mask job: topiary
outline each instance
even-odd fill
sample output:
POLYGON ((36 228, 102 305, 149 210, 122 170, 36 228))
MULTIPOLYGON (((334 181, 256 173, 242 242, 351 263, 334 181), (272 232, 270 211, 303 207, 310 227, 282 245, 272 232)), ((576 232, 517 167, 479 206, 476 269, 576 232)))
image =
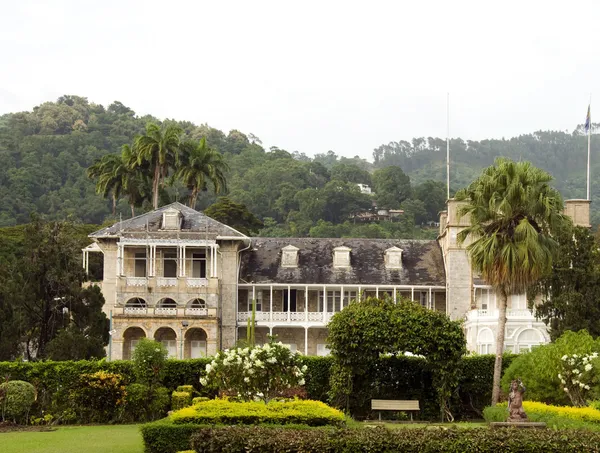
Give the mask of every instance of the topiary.
POLYGON ((34 386, 28 382, 15 380, 6 382, 0 385, 0 395, 2 395, 0 401, 0 407, 3 421, 10 419, 16 422, 24 420, 26 422, 28 418, 29 412, 36 398, 36 392, 34 386))

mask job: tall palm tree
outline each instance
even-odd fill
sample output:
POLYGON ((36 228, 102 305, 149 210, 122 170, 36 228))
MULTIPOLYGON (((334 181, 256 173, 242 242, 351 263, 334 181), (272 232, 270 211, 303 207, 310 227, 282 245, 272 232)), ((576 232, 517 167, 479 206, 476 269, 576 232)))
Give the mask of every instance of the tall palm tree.
POLYGON ((182 147, 181 157, 178 168, 175 174, 175 178, 180 179, 190 191, 189 200, 189 206, 195 208, 198 196, 200 191, 204 190, 209 182, 213 187, 216 194, 227 190, 225 174, 229 169, 221 154, 207 145, 204 137, 198 142, 185 142, 182 147))
POLYGON ((137 165, 138 158, 134 149, 128 145, 123 145, 121 149, 122 150, 121 157, 123 165, 125 170, 121 173, 122 181, 122 194, 127 196, 131 211, 131 216, 135 217, 135 207, 141 205, 149 196, 151 192, 151 183, 148 174, 149 165, 137 165))
POLYGON ((87 174, 89 178, 96 180, 96 192, 104 197, 110 196, 112 200, 112 215, 116 217, 116 208, 117 200, 120 196, 123 189, 122 178, 122 174, 125 169, 120 155, 116 154, 107 154, 97 161, 87 169, 87 174))
POLYGON ((484 170, 481 176, 466 188, 457 193, 456 200, 466 202, 458 211, 459 217, 468 216, 470 225, 458 234, 458 243, 463 243, 468 239, 472 242, 466 247, 474 271, 478 272, 496 290, 499 314, 496 341, 496 356, 493 380, 492 404, 498 404, 499 398, 506 318, 507 299, 511 295, 524 293, 528 287, 539 280, 543 275, 551 270, 553 258, 557 252, 558 244, 553 236, 568 220, 562 213, 563 204, 560 194, 548 184, 553 178, 544 171, 533 166, 528 162, 516 162, 506 159, 497 159, 493 165, 484 170))
POLYGON ((168 174, 170 168, 174 168, 177 162, 181 143, 181 135, 183 131, 180 127, 171 124, 161 129, 156 123, 148 123, 146 127, 146 134, 135 138, 134 146, 137 157, 137 166, 142 166, 147 163, 153 175, 152 184, 152 197, 154 210, 158 208, 159 190, 168 174))

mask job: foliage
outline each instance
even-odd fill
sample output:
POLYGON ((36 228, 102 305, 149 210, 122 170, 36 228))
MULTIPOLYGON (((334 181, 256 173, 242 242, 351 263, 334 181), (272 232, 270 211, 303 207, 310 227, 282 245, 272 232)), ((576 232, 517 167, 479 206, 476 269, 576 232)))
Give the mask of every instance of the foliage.
POLYGON ((600 303, 600 254, 597 240, 588 228, 580 227, 565 228, 557 234, 557 239, 560 245, 558 256, 554 260, 551 273, 528 291, 528 296, 530 300, 541 297, 543 303, 536 305, 536 315, 542 319, 548 325, 551 338, 555 340, 568 330, 577 331, 585 329, 594 337, 600 336, 600 303))
MULTIPOLYGON (((464 429, 424 428, 390 430, 383 427, 371 427, 359 429, 343 429, 335 430, 257 426, 251 427, 239 426, 227 427, 201 427, 192 437, 192 444, 196 452, 217 451, 239 452, 244 451, 259 451, 265 453, 278 453, 284 444, 287 451, 295 451, 309 453, 326 452, 403 452, 407 453, 436 452, 461 453, 467 451, 487 453, 507 452, 532 453, 541 451, 555 453, 599 451, 597 446, 600 439, 600 433, 585 431, 557 430, 464 429)), ((151 448, 151 452, 158 451, 151 448)))
POLYGON ((174 424, 170 419, 166 419, 142 425, 141 432, 146 453, 175 453, 187 450, 191 448, 191 438, 193 433, 198 431, 199 427, 197 424, 174 424))
POLYGON ((190 423, 211 425, 218 424, 257 424, 261 423, 278 424, 301 424, 311 426, 333 425, 338 426, 344 424, 345 419, 343 413, 328 406, 324 403, 317 401, 302 400, 284 401, 271 401, 266 404, 260 401, 238 402, 218 399, 198 403, 193 406, 182 409, 173 413, 171 418, 175 424, 186 424, 190 423))
POLYGON ((36 394, 35 389, 33 385, 24 381, 14 380, 0 384, 0 406, 2 421, 12 420, 13 421, 23 421, 27 422, 29 412, 35 400, 36 394))
POLYGON ((271 338, 270 342, 260 346, 229 349, 218 353, 210 364, 206 365, 206 375, 200 379, 202 385, 229 394, 233 394, 243 401, 247 401, 259 398, 266 402, 278 396, 286 389, 299 385, 304 385, 303 373, 307 370, 306 366, 301 367, 298 354, 293 352, 281 343, 277 343, 271 338))
POLYGON ((207 208, 204 212, 206 215, 239 231, 244 234, 249 235, 258 231, 264 224, 257 218, 242 204, 236 203, 227 197, 220 197, 216 202, 207 208))
POLYGON ((464 202, 458 211, 459 218, 467 217, 469 225, 458 233, 458 243, 470 242, 466 247, 473 270, 495 289, 499 296, 498 301, 499 312, 496 345, 496 358, 492 404, 499 402, 499 395, 506 320, 507 299, 509 295, 522 294, 551 270, 553 258, 558 251, 558 243, 553 236, 568 224, 568 219, 562 212, 563 203, 560 194, 548 184, 553 179, 549 174, 533 166, 528 162, 516 162, 500 157, 466 188, 456 193, 455 200, 464 202))
POLYGON ((590 396, 591 385, 598 382, 598 375, 596 363, 597 363, 598 353, 597 352, 587 355, 581 355, 575 354, 561 356, 561 371, 557 376, 564 387, 563 389, 569 397, 573 405, 578 407, 587 406, 587 401, 590 396))
POLYGON ((120 411, 122 420, 127 422, 146 421, 155 420, 164 417, 168 410, 170 405, 170 390, 164 387, 156 387, 151 389, 146 385, 135 383, 126 386, 125 404, 122 411, 120 411))
POLYGON ((82 374, 79 379, 79 385, 71 392, 69 397, 78 416, 79 421, 85 423, 107 423, 113 421, 118 409, 125 404, 126 389, 121 375, 103 371, 99 371, 91 374, 82 374))
MULTIPOLYGON (((591 407, 577 407, 555 406, 533 401, 524 401, 523 407, 530 420, 536 422, 545 422, 550 427, 554 428, 589 429, 600 430, 600 411, 591 407)), ((506 421, 508 414, 506 402, 493 407, 486 407, 484 410, 484 416, 487 422, 493 422, 506 421)))
POLYGON ((191 405, 192 403, 192 397, 189 392, 173 391, 171 397, 171 409, 175 411, 191 405))
POLYGON ((132 359, 134 372, 138 382, 151 388, 159 384, 163 378, 165 373, 165 365, 168 355, 168 351, 162 343, 151 339, 143 338, 139 342, 134 351, 132 359))
MULTIPOLYGON (((527 389, 526 398, 551 404, 566 405, 572 403, 562 388, 566 387, 558 376, 563 370, 563 356, 575 354, 579 355, 588 355, 596 352, 600 353, 600 339, 595 340, 585 331, 575 332, 567 331, 553 343, 538 346, 530 352, 518 355, 504 373, 502 380, 502 387, 506 392, 512 379, 521 378, 527 389)), ((593 396, 598 395, 598 388, 594 387, 591 392, 593 396)))
POLYGON ((382 356, 401 354, 407 352, 425 357, 432 372, 432 385, 438 395, 439 408, 442 418, 452 418, 449 405, 450 397, 458 385, 461 359, 466 351, 464 333, 460 323, 452 321, 444 314, 436 311, 428 310, 409 300, 399 299, 396 305, 390 298, 382 300, 370 298, 363 301, 351 304, 344 310, 336 314, 329 323, 328 341, 334 361, 331 379, 331 397, 336 406, 350 409, 350 398, 362 390, 361 385, 368 384, 363 380, 377 364, 382 356))
POLYGON ((306 390, 308 399, 326 402, 328 401, 329 380, 333 358, 330 356, 302 356, 300 360, 303 370, 306 365, 306 371, 304 374, 305 383, 304 388, 306 390))
POLYGON ((23 237, 19 252, 0 261, 0 311, 5 312, 10 316, 5 320, 0 317, 0 331, 4 330, 4 322, 11 323, 6 330, 16 337, 9 343, 0 335, 1 344, 0 349, 2 359, 11 359, 23 354, 28 360, 57 356, 74 359, 105 356, 103 347, 108 341, 108 320, 102 310, 104 299, 98 288, 83 289, 81 285, 86 277, 80 263, 82 227, 71 222, 46 222, 35 216, 31 223, 22 229, 23 237))
POLYGON ((398 209, 404 200, 410 198, 411 194, 410 178, 404 172, 401 167, 395 166, 389 166, 375 171, 372 176, 373 184, 376 195, 377 206, 380 208, 393 209, 398 209))

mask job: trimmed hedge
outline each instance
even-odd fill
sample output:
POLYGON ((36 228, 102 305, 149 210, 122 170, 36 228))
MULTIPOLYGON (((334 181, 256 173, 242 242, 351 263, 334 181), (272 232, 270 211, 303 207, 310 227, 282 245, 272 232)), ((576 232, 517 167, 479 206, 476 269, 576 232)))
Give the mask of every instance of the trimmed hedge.
POLYGON ((314 453, 327 451, 331 453, 344 452, 399 452, 410 453, 437 452, 460 453, 475 451, 482 453, 527 453, 600 452, 600 433, 584 431, 552 430, 488 429, 435 429, 429 428, 388 430, 382 427, 351 429, 287 429, 279 427, 243 426, 200 428, 192 437, 192 445, 196 452, 244 452, 279 453, 285 445, 285 451, 293 452, 314 453))
MULTIPOLYGON (((573 407, 548 405, 540 402, 524 401, 523 407, 530 420, 536 422, 545 422, 549 427, 556 428, 582 428, 596 430, 600 430, 600 411, 591 407, 573 407)), ((486 407, 484 411, 484 416, 487 422, 493 422, 506 421, 508 415, 507 404, 503 403, 493 407, 486 407)))
POLYGON ((320 426, 331 425, 340 426, 345 423, 345 418, 343 413, 318 401, 297 400, 280 402, 272 401, 267 404, 263 402, 235 402, 221 399, 217 399, 198 403, 193 406, 184 408, 171 414, 171 420, 176 424, 204 424, 208 425, 223 424, 254 424, 263 423, 283 425, 288 424, 300 424, 310 426, 320 426))
POLYGON ((191 449, 191 438, 193 433, 197 432, 200 426, 196 424, 173 424, 170 419, 165 419, 158 421, 149 423, 142 425, 141 431, 146 453, 174 453, 191 449))
MULTIPOLYGON (((358 418, 371 416, 370 399, 417 399, 422 403, 421 419, 439 419, 439 409, 437 396, 431 384, 431 375, 425 360, 408 357, 384 359, 368 375, 357 377, 351 408, 351 414, 358 418)), ((32 409, 32 414, 39 416, 42 412, 56 414, 61 412, 67 406, 69 393, 82 374, 90 374, 100 371, 121 374, 125 386, 135 381, 131 361, 117 361, 109 362, 101 360, 97 361, 33 362, 0 362, 0 377, 8 376, 13 380, 23 380, 31 383, 36 387, 38 398, 32 409)), ((456 419, 482 418, 484 408, 491 400, 494 355, 465 357, 458 390, 451 402, 451 409, 456 419)), ((203 396, 216 396, 202 389, 199 380, 211 358, 185 360, 167 360, 163 384, 170 392, 184 385, 191 385, 203 396)), ((305 376, 307 399, 328 402, 329 376, 333 361, 331 357, 305 357, 300 359, 308 368, 305 376)), ((503 366, 508 367, 515 356, 508 355, 504 357, 503 366)))
POLYGON ((189 406, 192 404, 192 398, 190 393, 181 391, 173 391, 171 397, 171 410, 176 411, 189 406))

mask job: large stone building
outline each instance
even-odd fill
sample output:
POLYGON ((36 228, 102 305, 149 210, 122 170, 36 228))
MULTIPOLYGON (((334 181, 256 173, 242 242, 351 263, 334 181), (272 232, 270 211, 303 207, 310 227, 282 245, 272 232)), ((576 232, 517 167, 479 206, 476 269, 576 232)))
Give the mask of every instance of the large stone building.
MULTIPOLYGON (((465 249, 455 240, 466 219, 459 221, 456 214, 457 204, 451 200, 442 216, 438 240, 331 239, 295 238, 251 238, 180 203, 175 203, 90 234, 94 242, 84 250, 84 267, 88 265, 89 253, 102 253, 104 265, 103 280, 100 284, 106 301, 104 308, 111 321, 110 359, 128 359, 140 338, 147 337, 162 341, 172 357, 193 358, 214 354, 217 350, 229 347, 246 336, 246 327, 252 311, 252 300, 256 301, 256 341, 261 343, 272 333, 294 350, 311 355, 327 355, 326 336, 328 319, 354 300, 387 294, 395 300, 398 296, 408 297, 429 309, 443 311, 453 319, 463 320, 469 349, 482 353, 493 352, 497 314, 494 291, 472 273, 465 249)), ((544 324, 536 320, 524 296, 513 296, 509 302, 506 341, 506 348, 518 352, 549 340, 544 324)), ((581 224, 588 224, 589 206, 584 200, 567 201, 567 212, 581 224)))

